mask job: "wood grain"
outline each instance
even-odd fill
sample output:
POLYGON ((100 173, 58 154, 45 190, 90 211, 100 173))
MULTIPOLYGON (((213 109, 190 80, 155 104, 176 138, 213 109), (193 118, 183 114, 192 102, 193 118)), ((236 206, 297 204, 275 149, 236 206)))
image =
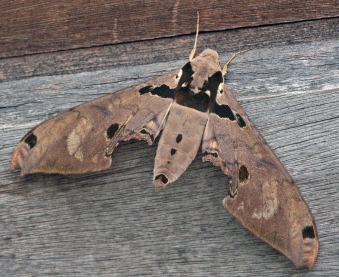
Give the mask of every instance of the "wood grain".
MULTIPOLYGON (((163 62, 187 58, 194 42, 194 36, 178 36, 173 38, 165 38, 140 42, 134 42, 66 51, 61 51, 49 53, 45 53, 0 59, 0 81, 4 82, 8 81, 40 76, 45 76, 110 69, 113 67, 130 66, 163 62)), ((265 48, 332 39, 339 39, 339 20, 335 18, 333 19, 321 20, 283 24, 272 26, 265 26, 253 28, 247 28, 218 32, 203 33, 199 35, 198 51, 202 51, 207 48, 212 48, 219 52, 228 52, 230 53, 245 49, 252 49, 265 48)))
MULTIPOLYGON (((152 184, 152 171, 156 145, 150 147, 144 142, 127 142, 115 151, 112 169, 101 173, 72 176, 33 175, 22 179, 17 171, 9 172, 10 156, 17 142, 28 130, 39 122, 65 109, 107 93, 152 77, 183 65, 187 59, 130 66, 126 65, 109 69, 39 77, 8 81, 0 84, 0 146, 0 245, 2 252, 0 259, 0 276, 254 276, 335 276, 339 269, 338 241, 339 195, 337 188, 339 153, 338 149, 339 125, 338 40, 312 42, 255 49, 238 56, 230 65, 226 81, 253 121, 285 165, 301 190, 316 219, 320 241, 319 257, 312 271, 307 272, 294 269, 288 260, 250 234, 225 211, 221 202, 226 193, 228 180, 220 170, 209 163, 201 163, 201 153, 180 179, 159 193, 155 193, 152 184)), ((226 61, 230 53, 222 51, 220 59, 226 61)), ((220 44, 227 42, 227 36, 221 36, 220 44)), ((191 48, 182 50, 188 53, 191 48)))
POLYGON ((134 0, 130 1, 111 1, 107 0, 99 1, 75 0, 45 1, 41 0, 25 1, 17 0, 13 1, 2 1, 0 12, 1 23, 0 34, 0 57, 10 57, 30 54, 107 45, 130 41, 137 41, 195 33, 196 12, 199 11, 201 20, 200 30, 205 31, 211 31, 294 22, 335 17, 339 17, 339 7, 336 0, 313 0, 297 1, 289 0, 259 1, 238 1, 234 0, 226 1, 190 1, 189 4, 185 1, 134 0))
POLYGON ((0 12, 0 143, 0 276, 268 276, 336 276, 339 269, 339 236, 337 231, 339 222, 338 164, 339 114, 338 52, 339 38, 338 4, 336 0, 276 1, 190 1, 191 5, 184 1, 45 1, 15 1, 2 1, 0 12), (316 219, 320 241, 319 257, 312 271, 296 270, 287 259, 249 233, 225 211, 221 202, 227 192, 228 180, 220 170, 209 163, 201 163, 201 153, 180 179, 159 193, 155 193, 151 183, 156 144, 150 147, 144 142, 130 142, 121 144, 115 152, 112 168, 105 172, 74 176, 34 175, 21 178, 18 171, 9 172, 10 158, 15 145, 26 132, 44 119, 78 104, 180 67, 185 63, 192 47, 194 36, 190 34, 195 31, 196 11, 200 11, 202 32, 199 41, 199 52, 208 47, 217 50, 221 55, 220 60, 225 61, 236 51, 249 48, 253 49, 237 57, 230 65, 226 81, 251 118, 294 178, 316 219))

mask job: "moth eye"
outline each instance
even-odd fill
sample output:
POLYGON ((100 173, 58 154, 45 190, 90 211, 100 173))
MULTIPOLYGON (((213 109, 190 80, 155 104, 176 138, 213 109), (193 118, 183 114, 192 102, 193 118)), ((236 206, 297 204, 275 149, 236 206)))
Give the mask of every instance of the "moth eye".
POLYGON ((183 72, 181 68, 180 70, 176 76, 175 77, 176 79, 180 79, 180 77, 181 77, 183 72))
POLYGON ((224 83, 220 83, 218 89, 218 91, 220 94, 223 93, 223 89, 224 83))

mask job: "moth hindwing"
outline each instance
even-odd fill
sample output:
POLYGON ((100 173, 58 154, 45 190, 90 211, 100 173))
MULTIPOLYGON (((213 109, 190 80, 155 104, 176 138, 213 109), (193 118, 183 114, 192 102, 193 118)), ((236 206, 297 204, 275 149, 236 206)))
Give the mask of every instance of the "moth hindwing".
POLYGON ((101 171, 110 167, 112 154, 120 142, 132 139, 144 139, 151 145, 162 129, 155 159, 153 182, 157 191, 177 180, 195 158, 201 145, 204 161, 210 161, 231 178, 229 192, 223 201, 224 207, 248 229, 255 235, 288 257, 297 268, 312 268, 317 255, 318 241, 316 227, 313 217, 299 190, 282 164, 253 124, 230 90, 223 82, 228 62, 222 68, 219 63, 217 52, 208 48, 195 58, 195 50, 191 53, 189 61, 180 69, 150 80, 115 92, 72 108, 39 124, 25 135, 14 150, 11 165, 12 170, 21 168, 21 175, 36 173, 48 173, 69 174, 101 171))

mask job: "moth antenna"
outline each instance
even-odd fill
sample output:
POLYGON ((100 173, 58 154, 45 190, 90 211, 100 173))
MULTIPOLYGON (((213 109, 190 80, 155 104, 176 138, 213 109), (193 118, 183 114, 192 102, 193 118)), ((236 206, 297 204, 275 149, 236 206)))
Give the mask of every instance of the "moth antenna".
POLYGON ((227 67, 230 62, 235 58, 235 56, 241 53, 243 53, 248 51, 251 49, 247 49, 245 50, 239 51, 233 54, 229 60, 225 63, 222 69, 222 75, 224 76, 227 72, 227 67))
POLYGON ((197 44, 199 29, 199 12, 197 12, 197 22, 196 35, 195 39, 194 46, 189 56, 189 59, 190 61, 195 57, 197 44))

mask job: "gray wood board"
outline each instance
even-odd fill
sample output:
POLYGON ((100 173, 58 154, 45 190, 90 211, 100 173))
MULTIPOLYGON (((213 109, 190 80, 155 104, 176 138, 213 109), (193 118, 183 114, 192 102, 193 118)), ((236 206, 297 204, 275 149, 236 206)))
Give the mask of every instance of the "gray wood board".
MULTIPOLYGON (((47 75, 56 75, 70 73, 76 73, 86 71, 94 71, 129 65, 137 65, 183 59, 187 57, 194 42, 194 35, 186 36, 185 35, 168 38, 101 46, 102 47, 92 47, 66 51, 59 51, 55 52, 6 58, 0 59, 0 82, 47 75)), ((339 39, 339 22, 338 18, 308 21, 256 27, 235 29, 217 32, 208 32, 199 34, 198 49, 212 48, 220 52, 234 52, 245 49, 250 49, 267 48, 309 42, 335 39, 339 39)))
MULTIPOLYGON (((209 163, 201 163, 201 153, 180 179, 156 194, 152 186, 153 161, 157 145, 150 146, 143 142, 125 142, 115 150, 112 167, 105 172, 73 176, 35 175, 20 177, 18 171, 10 172, 9 165, 12 151, 21 137, 38 123, 61 111, 86 101, 182 66, 187 60, 171 61, 65 75, 37 77, 0 83, 0 173, 2 177, 0 181, 0 276, 254 276, 335 276, 339 270, 339 235, 337 231, 339 214, 338 170, 339 88, 338 76, 339 40, 326 41, 252 50, 238 56, 230 65, 226 81, 250 117, 294 178, 316 219, 320 241, 319 256, 312 271, 298 270, 282 255, 249 233, 223 208, 221 202, 227 191, 229 179, 216 167, 209 163)), ((225 62, 231 53, 223 53, 219 59, 225 62)))

